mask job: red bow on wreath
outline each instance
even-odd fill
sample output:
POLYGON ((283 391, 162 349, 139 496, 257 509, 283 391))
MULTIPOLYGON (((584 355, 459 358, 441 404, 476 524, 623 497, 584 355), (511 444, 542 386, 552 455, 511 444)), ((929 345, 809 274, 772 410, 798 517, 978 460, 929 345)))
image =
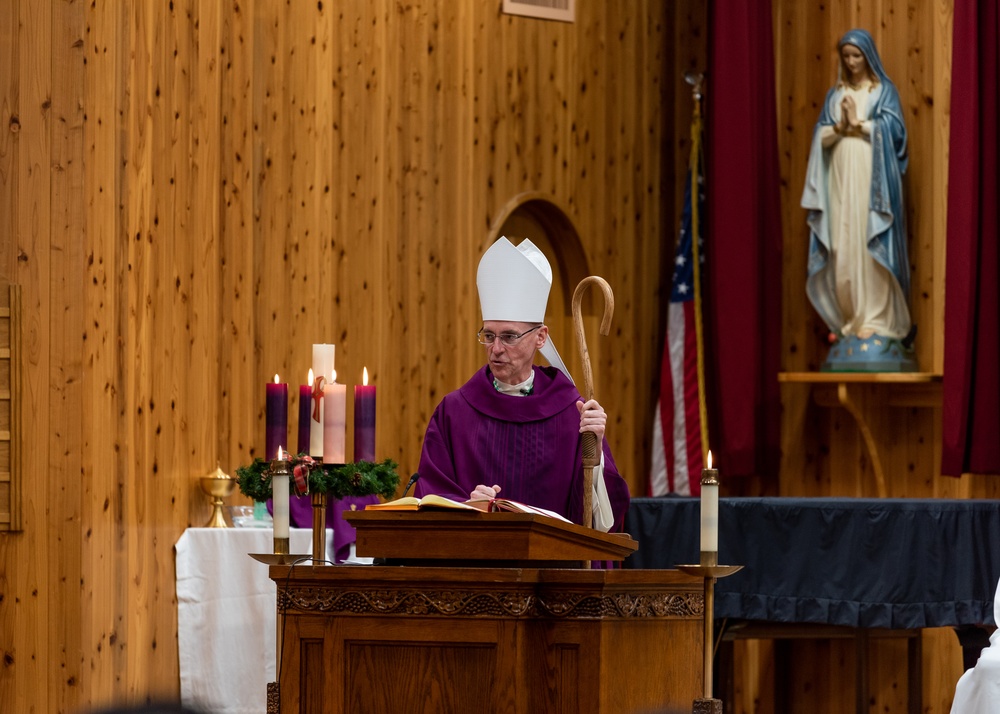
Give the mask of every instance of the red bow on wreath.
POLYGON ((308 475, 315 466, 316 462, 309 455, 303 455, 297 459, 295 466, 293 468, 293 476, 296 495, 305 495, 309 493, 308 482, 308 475))

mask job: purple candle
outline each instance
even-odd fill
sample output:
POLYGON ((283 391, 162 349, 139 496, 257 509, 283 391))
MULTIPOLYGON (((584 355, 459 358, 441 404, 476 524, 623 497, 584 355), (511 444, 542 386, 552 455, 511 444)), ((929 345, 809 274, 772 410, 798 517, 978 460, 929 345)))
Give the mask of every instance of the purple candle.
POLYGON ((279 446, 285 445, 287 438, 288 392, 287 384, 279 382, 277 373, 274 378, 274 384, 266 384, 266 417, 265 440, 265 459, 271 460, 276 458, 279 446))
POLYGON ((374 385, 368 386, 368 377, 367 368, 363 370, 363 385, 356 385, 354 399, 354 423, 355 427, 354 446, 354 462, 362 461, 375 462, 376 398, 376 389, 374 385))
POLYGON ((307 384, 300 385, 299 390, 298 437, 298 454, 309 454, 311 433, 310 424, 312 405, 312 385, 313 381, 312 370, 310 370, 307 384))

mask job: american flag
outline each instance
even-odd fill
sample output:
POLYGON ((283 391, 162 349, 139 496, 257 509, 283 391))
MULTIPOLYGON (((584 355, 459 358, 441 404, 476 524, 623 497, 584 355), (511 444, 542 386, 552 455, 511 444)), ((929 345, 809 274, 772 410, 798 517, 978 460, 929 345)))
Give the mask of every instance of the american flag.
POLYGON ((696 116, 696 124, 692 131, 693 141, 691 166, 685 184, 685 194, 680 231, 673 267, 672 286, 668 309, 666 338, 661 365, 660 395, 654 419, 652 461, 649 485, 649 495, 700 495, 700 473, 703 466, 703 445, 707 443, 701 333, 701 297, 699 293, 704 259, 700 217, 704 215, 699 140, 700 119, 696 116), (697 196, 697 204, 692 201, 693 187, 697 196))

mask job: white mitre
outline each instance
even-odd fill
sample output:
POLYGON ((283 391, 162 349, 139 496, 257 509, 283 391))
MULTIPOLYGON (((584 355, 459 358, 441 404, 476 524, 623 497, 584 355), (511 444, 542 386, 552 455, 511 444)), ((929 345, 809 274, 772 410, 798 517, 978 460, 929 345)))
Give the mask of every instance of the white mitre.
MULTIPOLYGON (((515 247, 506 237, 501 237, 484 254, 479 264, 477 278, 483 321, 505 321, 543 323, 552 282, 552 271, 546 256, 527 238, 515 247)), ((540 351, 550 364, 560 370, 572 381, 572 377, 562 360, 550 335, 540 351)))

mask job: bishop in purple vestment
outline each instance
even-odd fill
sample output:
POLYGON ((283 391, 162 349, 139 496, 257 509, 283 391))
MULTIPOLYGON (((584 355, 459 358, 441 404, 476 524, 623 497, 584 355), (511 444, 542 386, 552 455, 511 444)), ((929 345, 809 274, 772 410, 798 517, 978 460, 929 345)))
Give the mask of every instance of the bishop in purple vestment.
POLYGON ((604 435, 608 416, 596 400, 585 401, 569 378, 542 322, 551 281, 551 269, 544 255, 528 239, 515 247, 503 237, 484 254, 477 277, 484 324, 477 337, 485 348, 487 364, 462 387, 446 396, 435 410, 426 432, 418 472, 417 495, 436 494, 460 500, 498 496, 554 511, 579 524, 583 521, 583 469, 581 451, 581 433, 594 432, 603 445, 603 464, 594 470, 594 528, 620 531, 629 500, 629 489, 617 470, 604 435), (555 367, 538 367, 532 363, 540 351, 555 367))
MULTIPOLYGON (((581 414, 577 405, 584 403, 576 387, 556 368, 532 366, 528 369, 533 372, 533 389, 527 396, 514 396, 498 392, 494 385, 494 376, 489 365, 480 370, 460 389, 447 395, 438 406, 427 429, 419 466, 418 495, 433 493, 462 501, 474 496, 478 486, 487 485, 496 495, 554 511, 577 523, 582 523, 583 471, 580 442, 581 414)), ((628 486, 618 473, 608 445, 604 439, 604 482, 613 514, 613 530, 620 530, 629 499, 628 486)), ((479 489, 479 496, 491 496, 479 489)))

